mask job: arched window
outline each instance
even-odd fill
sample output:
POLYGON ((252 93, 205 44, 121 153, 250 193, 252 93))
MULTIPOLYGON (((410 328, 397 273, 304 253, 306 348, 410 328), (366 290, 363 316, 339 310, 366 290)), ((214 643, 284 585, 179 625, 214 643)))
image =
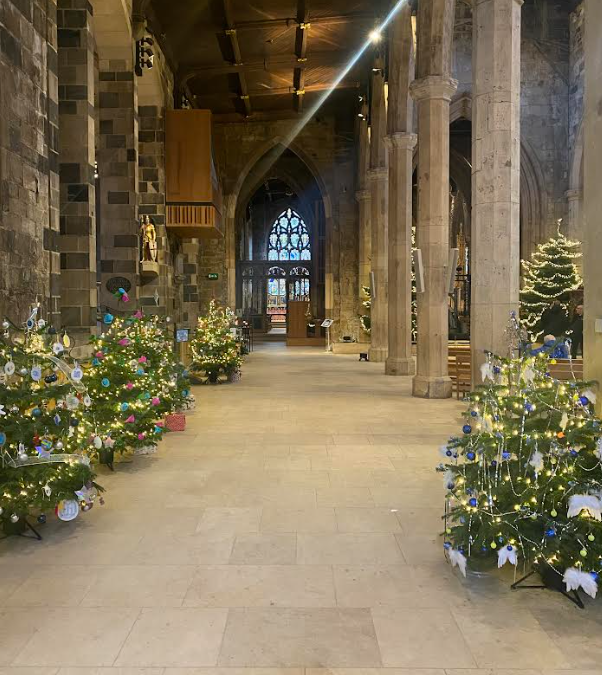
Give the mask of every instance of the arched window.
POLYGON ((307 261, 311 260, 310 236, 306 225, 299 214, 289 208, 280 215, 273 224, 269 237, 268 252, 268 260, 291 261, 307 261))

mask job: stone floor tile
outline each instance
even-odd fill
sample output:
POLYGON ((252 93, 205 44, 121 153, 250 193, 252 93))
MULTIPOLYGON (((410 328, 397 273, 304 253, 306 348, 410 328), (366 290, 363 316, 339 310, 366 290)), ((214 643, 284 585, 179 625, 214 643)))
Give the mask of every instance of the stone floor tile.
POLYGON ((297 543, 295 534, 283 533, 262 533, 237 534, 229 563, 235 565, 281 565, 294 564, 296 560, 297 543))
POLYGON ((335 511, 337 522, 339 532, 358 533, 364 532, 369 533, 374 533, 401 532, 401 525, 395 514, 390 509, 376 508, 336 508, 335 511))
POLYGON ((406 562, 392 534, 340 534, 299 534, 297 538, 297 560, 299 564, 326 564, 339 565, 343 564, 366 565, 382 565, 406 562))
POLYGON ((260 528, 264 532, 287 532, 291 533, 308 532, 337 532, 337 526, 334 509, 325 507, 301 508, 283 508, 276 506, 271 507, 265 506, 263 512, 260 528))

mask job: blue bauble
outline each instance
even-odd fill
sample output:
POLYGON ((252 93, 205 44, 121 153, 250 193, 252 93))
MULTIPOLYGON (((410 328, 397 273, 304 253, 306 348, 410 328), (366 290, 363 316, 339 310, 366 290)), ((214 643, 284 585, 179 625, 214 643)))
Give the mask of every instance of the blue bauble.
POLYGON ((32 415, 35 417, 39 417, 43 414, 42 413, 41 409, 36 407, 32 411, 32 415))
POLYGON ((101 381, 101 385, 106 388, 110 386, 110 382, 108 378, 103 378, 101 381))
POLYGON ((488 548, 486 546, 482 546, 481 549, 482 552, 487 552, 488 550, 488 548))
POLYGON ((104 315, 104 323, 109 324, 113 322, 114 318, 114 317, 112 314, 108 313, 104 315))
POLYGON ((54 373, 52 373, 44 378, 46 383, 49 384, 50 384, 57 381, 58 380, 58 376, 54 373))
POLYGON ((73 428, 74 427, 78 426, 79 422, 80 421, 76 418, 71 418, 70 420, 70 424, 73 428))
POLYGON ((189 393, 189 391, 188 389, 184 389, 183 391, 182 389, 182 396, 187 397, 188 397, 189 393))
POLYGON ((455 483, 451 482, 447 484, 447 488, 448 490, 452 490, 454 488, 454 484, 455 483))
POLYGON ((100 363, 99 359, 95 357, 94 359, 93 357, 92 364, 94 366, 98 366, 100 363))
POLYGON ((524 407, 526 412, 531 412, 533 409, 533 405, 530 403, 526 403, 524 407))
POLYGON ((467 424, 465 424, 462 429, 464 434, 468 434, 467 435, 471 433, 472 429, 471 425, 467 424))
POLYGON ((589 400, 586 396, 582 396, 579 398, 579 402, 584 406, 588 405, 589 401, 589 400))
POLYGON ((56 414, 53 419, 54 422, 56 426, 60 425, 61 421, 61 417, 57 414, 56 414))
POLYGON ((463 547, 459 547, 458 549, 459 553, 464 554, 465 551, 463 547))
POLYGON ((507 460, 511 457, 511 453, 507 452, 503 452, 502 454, 502 458, 505 460, 507 460))
POLYGON ((0 446, 4 445, 6 441, 6 435, 4 432, 0 432, 0 446))
POLYGON ((510 545, 508 545, 507 548, 507 550, 512 551, 513 549, 514 548, 510 545))
POLYGON ((551 538, 555 536, 556 535, 556 531, 553 529, 551 528, 547 530, 546 531, 545 533, 547 537, 551 538))
POLYGON ((590 572, 590 574, 594 580, 597 580, 598 578, 598 573, 594 572, 590 572))
POLYGON ((475 453, 473 452, 468 452, 466 455, 468 459, 472 461, 473 460, 475 459, 475 453))
POLYGON ((497 462, 496 460, 492 460, 491 465, 492 467, 496 467, 497 466, 497 462))
POLYGON ((122 411, 127 411, 129 407, 129 405, 127 402, 123 402, 122 404, 121 402, 120 409, 122 411))
POLYGON ((477 505, 477 499, 475 498, 471 498, 469 501, 469 505, 472 507, 476 507, 477 505))
POLYGON ((478 413, 475 411, 471 411, 471 416, 473 417, 477 417, 478 413))
POLYGON ((499 374, 501 371, 500 367, 498 366, 494 366, 493 370, 494 374, 499 374))
POLYGON ((499 543, 503 543, 503 537, 499 536, 501 537, 498 537, 498 541, 499 543))
POLYGON ((124 294, 126 293, 125 289, 121 287, 118 290, 119 293, 123 295, 124 294))
POLYGON ((445 456, 451 457, 452 455, 452 451, 448 449, 445 454, 447 455, 445 456))
POLYGON ((578 453, 575 449, 571 449, 570 451, 570 455, 573 457, 575 457, 579 454, 578 453))
POLYGON ((144 375, 145 373, 144 369, 141 367, 139 367, 136 372, 137 372, 138 375, 144 375))
POLYGON ((460 517, 459 520, 459 521, 461 524, 465 524, 466 520, 464 517, 460 517))
POLYGON ((448 550, 451 548, 451 543, 447 542, 444 543, 444 548, 448 550))
POLYGON ((47 523, 46 522, 46 515, 44 514, 39 514, 37 518, 37 522, 41 524, 47 523))

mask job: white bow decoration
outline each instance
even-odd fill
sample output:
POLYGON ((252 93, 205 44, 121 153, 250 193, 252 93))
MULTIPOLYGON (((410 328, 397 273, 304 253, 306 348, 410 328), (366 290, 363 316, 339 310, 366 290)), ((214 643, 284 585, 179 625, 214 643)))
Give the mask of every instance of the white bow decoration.
POLYGON ((482 381, 485 382, 488 380, 494 381, 494 373, 492 363, 487 362, 482 364, 480 369, 482 381))
POLYGON ((455 478, 454 474, 451 470, 447 470, 444 472, 444 476, 443 478, 444 482, 444 486, 446 489, 450 489, 449 487, 450 483, 452 486, 455 482, 455 478))
POLYGON ((505 546, 498 551, 498 568, 502 567, 508 562, 516 567, 517 563, 517 549, 513 546, 505 546))
POLYGON ((530 458, 529 463, 534 469, 537 474, 541 473, 543 469, 544 465, 544 459, 542 454, 540 451, 536 450, 530 458))
POLYGON ((602 437, 598 439, 594 453, 597 458, 602 461, 602 437))
POLYGON ((566 428, 569 420, 567 412, 563 412, 560 423, 560 427, 563 432, 566 428))
POLYGON ((582 393, 591 403, 595 404, 597 400, 597 394, 590 389, 589 389, 582 393))
POLYGON ((589 573, 581 571, 573 567, 566 569, 563 580, 566 585, 567 592, 581 588, 588 595, 595 599, 598 588, 597 583, 593 576, 589 573))
POLYGON ((528 384, 532 384, 535 378, 535 372, 531 366, 529 366, 524 370, 523 374, 523 378, 528 384))
POLYGON ((452 568, 457 566, 464 577, 466 577, 467 558, 460 552, 456 549, 450 549, 448 553, 449 553, 449 560, 452 568))
POLYGON ((567 514, 568 518, 578 516, 582 511, 586 511, 590 516, 599 521, 602 521, 602 501, 596 495, 574 495, 569 498, 569 504, 567 514))

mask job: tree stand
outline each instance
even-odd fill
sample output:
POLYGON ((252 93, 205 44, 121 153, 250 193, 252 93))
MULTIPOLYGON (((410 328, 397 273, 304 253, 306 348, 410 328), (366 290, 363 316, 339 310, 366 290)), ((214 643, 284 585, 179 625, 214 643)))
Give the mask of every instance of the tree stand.
POLYGON ((114 465, 114 451, 115 450, 111 449, 104 448, 99 451, 99 459, 100 463, 107 466, 111 471, 115 472, 114 465))
POLYGON ((8 519, 4 519, 2 522, 2 530, 4 534, 0 539, 5 539, 11 536, 22 536, 20 537, 35 539, 41 542, 42 536, 28 521, 25 517, 20 517, 18 521, 14 523, 8 519))
POLYGON ((208 372, 207 373, 207 379, 202 383, 207 384, 219 384, 223 383, 219 380, 219 371, 210 371, 208 372))
POLYGON ((585 606, 577 590, 567 592, 563 584, 562 578, 552 569, 548 567, 541 570, 537 569, 533 569, 510 586, 512 590, 533 589, 545 589, 558 591, 581 609, 585 609, 585 606), (542 582, 541 584, 523 584, 536 573, 540 575, 542 582))

